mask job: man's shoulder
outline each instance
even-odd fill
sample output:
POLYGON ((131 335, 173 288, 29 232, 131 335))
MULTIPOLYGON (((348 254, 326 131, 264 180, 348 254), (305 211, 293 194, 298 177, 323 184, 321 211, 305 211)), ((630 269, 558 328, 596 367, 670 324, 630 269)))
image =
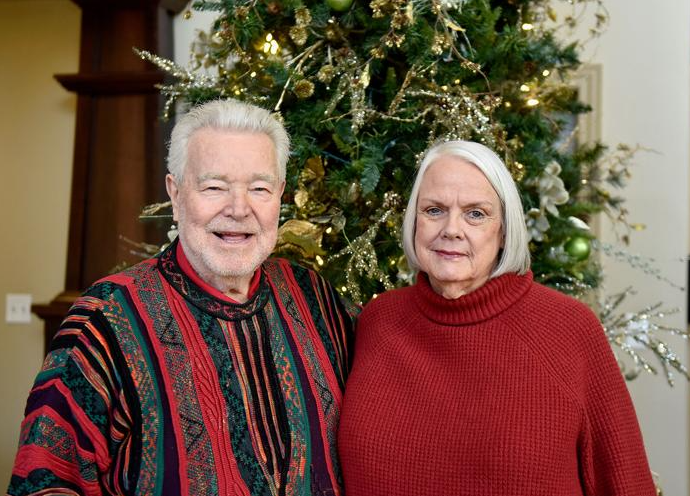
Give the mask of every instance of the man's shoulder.
POLYGON ((157 268, 158 258, 154 257, 138 263, 120 271, 103 277, 95 282, 85 291, 83 296, 91 296, 101 298, 113 292, 116 288, 123 287, 136 287, 140 285, 141 281, 157 273, 157 268))
POLYGON ((280 257, 269 257, 261 266, 273 285, 280 286, 282 282, 288 283, 285 286, 294 290, 298 288, 300 292, 314 296, 318 295, 326 295, 328 296, 318 296, 332 298, 339 301, 344 306, 348 313, 354 316, 359 313, 360 308, 353 304, 349 299, 338 292, 336 288, 330 281, 317 271, 292 260, 280 257), (297 286, 295 289, 295 282, 297 286))
POLYGON ((280 257, 271 257, 263 262, 262 267, 270 279, 280 278, 293 279, 300 285, 307 284, 311 286, 315 284, 321 285, 325 285, 330 288, 331 286, 330 282, 315 270, 307 267, 295 261, 280 257))

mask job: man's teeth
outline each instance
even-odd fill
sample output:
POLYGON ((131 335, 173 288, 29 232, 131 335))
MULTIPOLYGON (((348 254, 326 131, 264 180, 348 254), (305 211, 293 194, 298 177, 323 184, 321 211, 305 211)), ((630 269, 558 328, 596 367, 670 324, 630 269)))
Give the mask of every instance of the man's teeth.
POLYGON ((217 236, 223 239, 233 240, 244 239, 248 238, 251 234, 249 233, 231 233, 220 232, 216 233, 213 233, 217 236))

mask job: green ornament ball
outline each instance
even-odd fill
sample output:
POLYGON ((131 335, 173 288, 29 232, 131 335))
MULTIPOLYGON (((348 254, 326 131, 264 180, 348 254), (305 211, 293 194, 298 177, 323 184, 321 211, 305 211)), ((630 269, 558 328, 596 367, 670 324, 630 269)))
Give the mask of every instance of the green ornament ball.
POLYGON ((585 237, 578 236, 574 236, 567 241, 564 246, 565 251, 568 255, 576 260, 581 261, 587 259, 591 251, 591 244, 589 239, 585 237))
POLYGON ((332 9, 338 12, 344 12, 348 10, 351 6, 353 0, 326 0, 327 5, 332 9))

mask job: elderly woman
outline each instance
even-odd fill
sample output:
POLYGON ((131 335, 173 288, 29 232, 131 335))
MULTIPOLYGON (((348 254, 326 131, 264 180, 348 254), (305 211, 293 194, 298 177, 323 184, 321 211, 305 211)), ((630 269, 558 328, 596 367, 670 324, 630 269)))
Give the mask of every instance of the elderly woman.
POLYGON ((366 306, 359 321, 353 369, 347 384, 338 439, 347 496, 576 496, 653 496, 655 492, 633 406, 607 340, 595 315, 580 302, 534 282, 529 267, 528 239, 519 194, 509 173, 497 155, 479 143, 452 141, 433 146, 422 161, 404 219, 403 240, 407 260, 418 272, 416 285, 384 293, 366 306))

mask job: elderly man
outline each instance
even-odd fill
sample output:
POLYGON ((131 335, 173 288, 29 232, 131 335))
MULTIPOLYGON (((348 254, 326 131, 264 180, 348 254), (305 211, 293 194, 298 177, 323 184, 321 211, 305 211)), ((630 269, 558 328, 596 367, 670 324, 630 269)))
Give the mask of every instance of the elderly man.
POLYGON ((354 310, 318 274, 280 259, 267 259, 275 244, 290 141, 283 127, 264 109, 233 100, 211 102, 196 108, 181 118, 172 132, 166 183, 180 237, 157 257, 95 283, 74 305, 55 339, 29 397, 9 494, 247 495, 342 495, 340 470, 336 455, 335 434, 350 356, 354 310))

